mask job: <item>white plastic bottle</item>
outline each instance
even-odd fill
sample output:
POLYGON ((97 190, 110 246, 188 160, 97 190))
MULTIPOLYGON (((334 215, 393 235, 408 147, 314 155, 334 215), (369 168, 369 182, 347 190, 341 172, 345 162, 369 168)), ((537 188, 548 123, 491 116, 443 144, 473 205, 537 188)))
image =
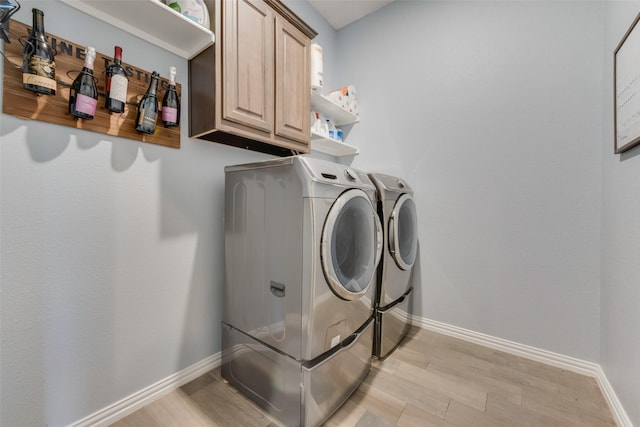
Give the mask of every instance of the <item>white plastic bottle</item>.
POLYGON ((311 89, 315 91, 320 91, 323 87, 323 50, 321 46, 315 43, 311 45, 311 65, 310 69, 311 73, 311 89))
POLYGON ((329 120, 325 118, 321 115, 321 130, 320 134, 325 137, 328 137, 329 133, 329 129, 328 122, 329 120))
POLYGON ((311 113, 311 132, 317 134, 322 134, 322 126, 321 117, 320 113, 313 111, 311 113))
POLYGON ((330 119, 326 119, 328 131, 328 134, 329 138, 333 139, 337 139, 337 130, 335 126, 331 120, 330 119))

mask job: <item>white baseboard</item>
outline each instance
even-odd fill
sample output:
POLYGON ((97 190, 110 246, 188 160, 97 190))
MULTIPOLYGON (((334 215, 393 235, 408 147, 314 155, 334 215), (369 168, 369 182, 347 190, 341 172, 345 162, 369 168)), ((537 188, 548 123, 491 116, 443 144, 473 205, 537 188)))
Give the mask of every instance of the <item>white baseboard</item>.
POLYGON ((611 410, 618 427, 634 427, 624 408, 618 398, 612 386, 608 380, 604 372, 600 366, 598 366, 598 375, 596 379, 603 394, 611 410))
POLYGON ((431 331, 446 335, 518 356, 595 378, 611 410, 616 424, 620 427, 634 427, 616 394, 599 364, 582 360, 518 343, 462 328, 417 316, 412 316, 412 324, 431 331))
POLYGON ((208 357, 137 392, 82 419, 70 425, 69 427, 105 427, 112 424, 155 400, 217 367, 221 365, 221 352, 208 357))
MULTIPOLYGON (((574 372, 595 378, 598 383, 609 406, 616 422, 619 427, 634 427, 600 365, 488 335, 428 319, 412 315, 411 319, 413 324, 422 328, 484 346, 574 372)), ((219 366, 221 362, 221 353, 217 353, 201 361, 92 414, 70 425, 70 427, 105 427, 134 412, 149 403, 219 366)))

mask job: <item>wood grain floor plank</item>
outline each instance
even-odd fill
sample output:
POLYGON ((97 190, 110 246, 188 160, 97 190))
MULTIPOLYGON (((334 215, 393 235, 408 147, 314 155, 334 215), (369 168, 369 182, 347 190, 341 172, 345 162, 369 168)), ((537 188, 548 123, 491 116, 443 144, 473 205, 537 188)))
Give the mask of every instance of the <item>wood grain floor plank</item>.
POLYGON ((197 404, 193 401, 182 391, 178 389, 149 404, 137 411, 112 425, 116 427, 181 427, 186 425, 196 427, 219 427, 219 424, 201 410, 197 404))
POLYGON ((393 427, 397 424, 391 423, 382 418, 378 417, 376 414, 369 411, 366 411, 365 413, 356 424, 355 427, 393 427))
POLYGON ((562 398, 585 408, 596 408, 601 409, 606 408, 608 411, 608 406, 595 378, 585 378, 584 380, 576 382, 571 386, 561 386, 559 391, 562 398))
POLYGON ((380 417, 385 419, 391 422, 396 423, 406 405, 406 402, 387 392, 383 389, 375 387, 371 387, 366 384, 362 384, 354 394, 353 399, 357 404, 374 413, 380 417))
POLYGON ((579 427, 574 424, 570 423, 565 420, 559 419, 549 414, 545 411, 535 411, 525 408, 520 405, 516 405, 498 396, 489 394, 487 401, 487 405, 486 414, 493 418, 502 420, 508 424, 513 426, 524 427, 579 427))
POLYGON ((438 416, 442 417, 446 411, 450 398, 445 394, 430 387, 424 387, 417 383, 408 381, 404 378, 374 368, 364 382, 372 387, 381 389, 401 400, 408 403, 412 403, 426 411, 438 416))
POLYGON ((450 404, 446 412, 444 419, 458 427, 514 427, 508 421, 502 418, 496 417, 454 400, 451 400, 450 404))
POLYGON ((363 418, 366 414, 373 415, 380 421, 391 425, 395 425, 405 406, 404 402, 376 388, 369 387, 364 383, 350 398, 331 418, 326 424, 328 426, 356 426, 363 418))
POLYGON ((354 427, 364 415, 367 409, 358 405, 355 401, 350 399, 343 404, 333 415, 330 419, 325 422, 324 427, 354 427))
POLYGON ((459 366, 453 367, 443 362, 437 361, 433 361, 428 365, 427 370, 439 372, 443 374, 457 376, 463 384, 471 384, 480 389, 482 389, 489 393, 500 396, 516 405, 520 405, 522 397, 522 387, 511 382, 492 377, 479 373, 475 370, 473 365, 469 366, 459 366))
POLYGON ((396 361, 400 361, 408 363, 414 366, 419 369, 425 369, 430 362, 430 360, 427 355, 422 352, 415 351, 407 347, 401 346, 393 353, 393 357, 390 357, 384 360, 379 361, 381 365, 385 366, 396 361))
POLYGON ((544 412, 564 421, 568 424, 574 424, 584 426, 615 426, 609 411, 604 408, 588 408, 583 404, 578 405, 574 402, 549 394, 540 393, 536 390, 525 387, 523 390, 523 396, 522 407, 535 412, 544 412))
MULTIPOLYGON (((359 388, 341 408, 325 423, 325 427, 387 427, 391 425, 406 427, 416 426, 453 427, 602 427, 615 426, 611 412, 595 379, 444 335, 414 327, 410 331, 407 339, 386 359, 373 361, 371 371, 359 388)), ((219 367, 113 424, 117 427, 274 427, 280 425, 275 419, 222 380, 219 367)))
POLYGON ((434 415, 419 408, 412 404, 407 404, 396 425, 399 427, 413 427, 417 426, 428 427, 457 427, 456 425, 444 420, 444 419, 434 415))
POLYGON ((223 379, 214 377, 213 370, 207 374, 203 375, 184 385, 180 389, 189 396, 190 396, 208 386, 216 380, 221 381, 223 379))
POLYGON ((404 379, 407 382, 413 383, 425 389, 433 390, 436 393, 443 394, 451 399, 455 399, 472 407, 484 412, 487 395, 487 389, 454 374, 448 373, 441 370, 426 369, 418 370, 413 366, 405 363, 401 363, 396 372, 397 377, 404 379))
POLYGON ((198 404, 201 410, 218 423, 222 427, 235 427, 239 426, 254 427, 264 427, 273 425, 273 421, 269 418, 257 407, 251 402, 235 390, 232 386, 217 380, 190 396, 190 398, 198 404))
POLYGON ((326 426, 355 426, 367 412, 374 415, 379 419, 394 426, 403 410, 406 403, 381 389, 368 386, 364 382, 354 393, 346 403, 327 421, 326 426))

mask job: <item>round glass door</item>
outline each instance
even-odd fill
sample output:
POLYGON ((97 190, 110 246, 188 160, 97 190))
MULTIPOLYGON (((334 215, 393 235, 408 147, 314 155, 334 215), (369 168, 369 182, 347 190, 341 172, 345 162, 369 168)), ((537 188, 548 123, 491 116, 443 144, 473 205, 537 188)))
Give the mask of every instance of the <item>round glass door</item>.
POLYGON ((375 211, 367 195, 361 190, 353 189, 347 191, 338 197, 330 209, 325 222, 322 236, 321 249, 322 266, 326 279, 334 293, 345 300, 355 300, 365 294, 375 279, 376 268, 380 258, 381 248, 381 227, 375 211))
POLYGON ((408 194, 403 194, 397 201, 389 220, 389 240, 389 249, 396 263, 401 269, 406 270, 410 269, 414 264, 417 254, 417 217, 415 204, 412 197, 408 194))

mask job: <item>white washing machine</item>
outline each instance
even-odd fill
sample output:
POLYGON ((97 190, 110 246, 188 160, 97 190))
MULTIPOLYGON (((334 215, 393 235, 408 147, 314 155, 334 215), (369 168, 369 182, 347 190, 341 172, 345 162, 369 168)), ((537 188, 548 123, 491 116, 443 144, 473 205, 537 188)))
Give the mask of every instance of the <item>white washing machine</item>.
POLYGON ((382 231, 375 207, 375 188, 366 173, 339 164, 301 156, 294 156, 265 162, 225 167, 225 287, 223 316, 222 375, 235 387, 288 426, 317 426, 328 418, 358 386, 370 370, 374 330, 373 309, 377 267, 382 251, 382 231))
POLYGON ((371 172, 370 177, 377 189, 378 209, 384 232, 384 253, 379 266, 378 281, 375 303, 375 333, 373 355, 379 358, 383 358, 389 355, 407 334, 411 325, 411 307, 413 291, 412 282, 412 274, 418 251, 417 216, 412 190, 402 178, 371 172))

